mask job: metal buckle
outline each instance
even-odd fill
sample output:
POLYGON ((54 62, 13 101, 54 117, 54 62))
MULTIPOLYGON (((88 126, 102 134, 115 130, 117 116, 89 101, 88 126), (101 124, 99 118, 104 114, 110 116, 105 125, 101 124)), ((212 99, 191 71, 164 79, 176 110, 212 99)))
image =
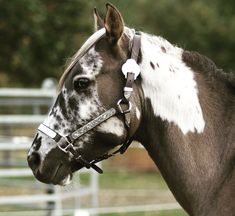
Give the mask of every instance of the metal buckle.
POLYGON ((124 99, 120 99, 117 103, 118 111, 119 109, 120 113, 125 114, 125 113, 129 113, 131 111, 132 105, 130 101, 129 100, 126 102, 125 103, 124 99), (125 111, 122 107, 121 104, 129 105, 128 106, 128 107, 125 111))
POLYGON ((58 148, 65 153, 68 153, 70 151, 67 149, 72 148, 73 148, 73 144, 67 139, 65 139, 67 143, 68 144, 64 147, 60 146, 62 145, 57 144, 58 148))

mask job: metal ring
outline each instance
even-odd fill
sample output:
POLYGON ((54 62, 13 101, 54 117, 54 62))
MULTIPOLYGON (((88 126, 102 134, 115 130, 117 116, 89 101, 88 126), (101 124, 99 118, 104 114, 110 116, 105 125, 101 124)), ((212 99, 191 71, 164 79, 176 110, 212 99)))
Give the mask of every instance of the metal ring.
POLYGON ((57 144, 58 148, 65 153, 71 152, 69 150, 69 148, 73 148, 73 144, 69 142, 68 141, 66 138, 67 144, 65 147, 60 146, 62 145, 57 144))
POLYGON ((125 100, 121 99, 117 102, 117 106, 121 114, 122 112, 122 114, 129 113, 131 111, 132 105, 130 101, 128 99, 128 108, 125 110, 124 111, 121 105, 122 102, 124 102, 122 103, 127 105, 127 103, 122 101, 124 101, 125 100))

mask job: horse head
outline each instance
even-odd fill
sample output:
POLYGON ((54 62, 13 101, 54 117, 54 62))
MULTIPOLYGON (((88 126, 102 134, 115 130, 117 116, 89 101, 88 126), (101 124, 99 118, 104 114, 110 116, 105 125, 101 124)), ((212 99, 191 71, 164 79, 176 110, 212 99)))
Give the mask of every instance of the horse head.
MULTIPOLYGON (((91 165, 91 161, 101 157, 126 142, 137 130, 140 119, 140 101, 136 90, 133 93, 127 105, 129 109, 130 103, 132 104, 131 112, 129 117, 130 125, 126 126, 126 119, 123 113, 116 112, 116 108, 110 118, 98 123, 95 127, 89 130, 85 129, 85 133, 78 137, 72 138, 71 135, 85 125, 98 117, 112 108, 117 107, 117 103, 123 97, 123 90, 126 80, 121 70, 123 65, 131 55, 131 48, 133 44, 134 31, 125 27, 121 14, 114 6, 107 4, 107 11, 104 21, 101 19, 96 10, 94 12, 96 31, 84 44, 75 55, 61 78, 58 96, 51 110, 39 130, 28 153, 28 163, 34 174, 37 179, 45 183, 50 183, 64 185, 68 184, 72 177, 72 173, 82 168, 82 167, 91 165), (67 151, 69 147, 74 151, 67 151), (77 161, 77 156, 81 159, 77 161)), ((133 87, 135 90, 137 84, 133 82, 133 87)), ((127 104, 122 103, 123 107, 127 104)))

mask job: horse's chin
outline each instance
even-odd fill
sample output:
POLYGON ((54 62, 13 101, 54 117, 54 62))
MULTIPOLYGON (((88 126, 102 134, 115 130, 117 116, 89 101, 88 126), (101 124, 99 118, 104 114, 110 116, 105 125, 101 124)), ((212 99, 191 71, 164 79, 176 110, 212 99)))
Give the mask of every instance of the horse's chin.
POLYGON ((43 183, 47 184, 51 184, 65 186, 71 183, 72 177, 73 175, 71 171, 70 167, 63 165, 58 165, 53 168, 50 168, 46 166, 40 168, 33 172, 33 173, 37 180, 38 180, 43 183))
POLYGON ((73 162, 72 164, 71 162, 71 165, 70 169, 67 169, 71 171, 65 175, 62 174, 62 175, 59 174, 60 172, 60 170, 58 170, 58 174, 57 174, 53 180, 52 178, 52 183, 56 185, 64 186, 69 185, 72 181, 74 171, 75 172, 83 168, 84 166, 81 164, 77 162, 73 162), (58 178, 57 176, 58 175, 58 178))
POLYGON ((71 164, 71 172, 73 173, 83 168, 85 166, 80 163, 76 161, 73 161, 71 164))
POLYGON ((57 184, 61 186, 65 186, 70 184, 72 181, 72 174, 73 173, 69 174, 62 180, 58 183, 57 184))
POLYGON ((73 177, 73 173, 83 168, 84 166, 78 162, 76 161, 75 161, 68 164, 64 164, 56 165, 56 166, 52 168, 47 166, 43 166, 39 169, 35 170, 33 173, 37 180, 38 180, 43 183, 47 184, 51 184, 63 186, 69 185, 71 182, 73 177))

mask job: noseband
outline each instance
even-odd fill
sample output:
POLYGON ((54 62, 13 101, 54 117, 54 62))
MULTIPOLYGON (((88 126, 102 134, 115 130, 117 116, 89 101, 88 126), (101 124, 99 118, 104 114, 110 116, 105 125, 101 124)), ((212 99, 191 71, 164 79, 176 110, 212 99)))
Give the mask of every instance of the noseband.
POLYGON ((126 61, 126 62, 122 67, 122 71, 124 75, 126 80, 126 84, 123 90, 124 91, 123 98, 117 101, 117 106, 109 109, 94 119, 89 122, 85 125, 76 130, 67 136, 62 136, 54 130, 50 128, 43 123, 39 125, 38 130, 46 135, 52 139, 56 142, 59 149, 65 153, 70 153, 74 156, 75 160, 82 164, 85 168, 92 168, 99 173, 103 173, 103 170, 96 165, 96 163, 106 159, 119 153, 123 154, 132 142, 131 137, 127 136, 126 141, 122 144, 120 148, 112 153, 108 153, 89 162, 83 158, 81 154, 78 153, 75 149, 74 143, 77 139, 83 135, 96 127, 110 118, 118 114, 123 114, 125 119, 125 125, 128 132, 130 127, 130 114, 132 105, 129 99, 133 90, 133 85, 134 81, 138 76, 140 72, 140 68, 137 61, 139 54, 141 43, 141 38, 139 33, 135 33, 133 38, 133 42, 131 52, 131 58, 126 61), (59 142, 62 138, 66 144, 61 145, 59 142))

